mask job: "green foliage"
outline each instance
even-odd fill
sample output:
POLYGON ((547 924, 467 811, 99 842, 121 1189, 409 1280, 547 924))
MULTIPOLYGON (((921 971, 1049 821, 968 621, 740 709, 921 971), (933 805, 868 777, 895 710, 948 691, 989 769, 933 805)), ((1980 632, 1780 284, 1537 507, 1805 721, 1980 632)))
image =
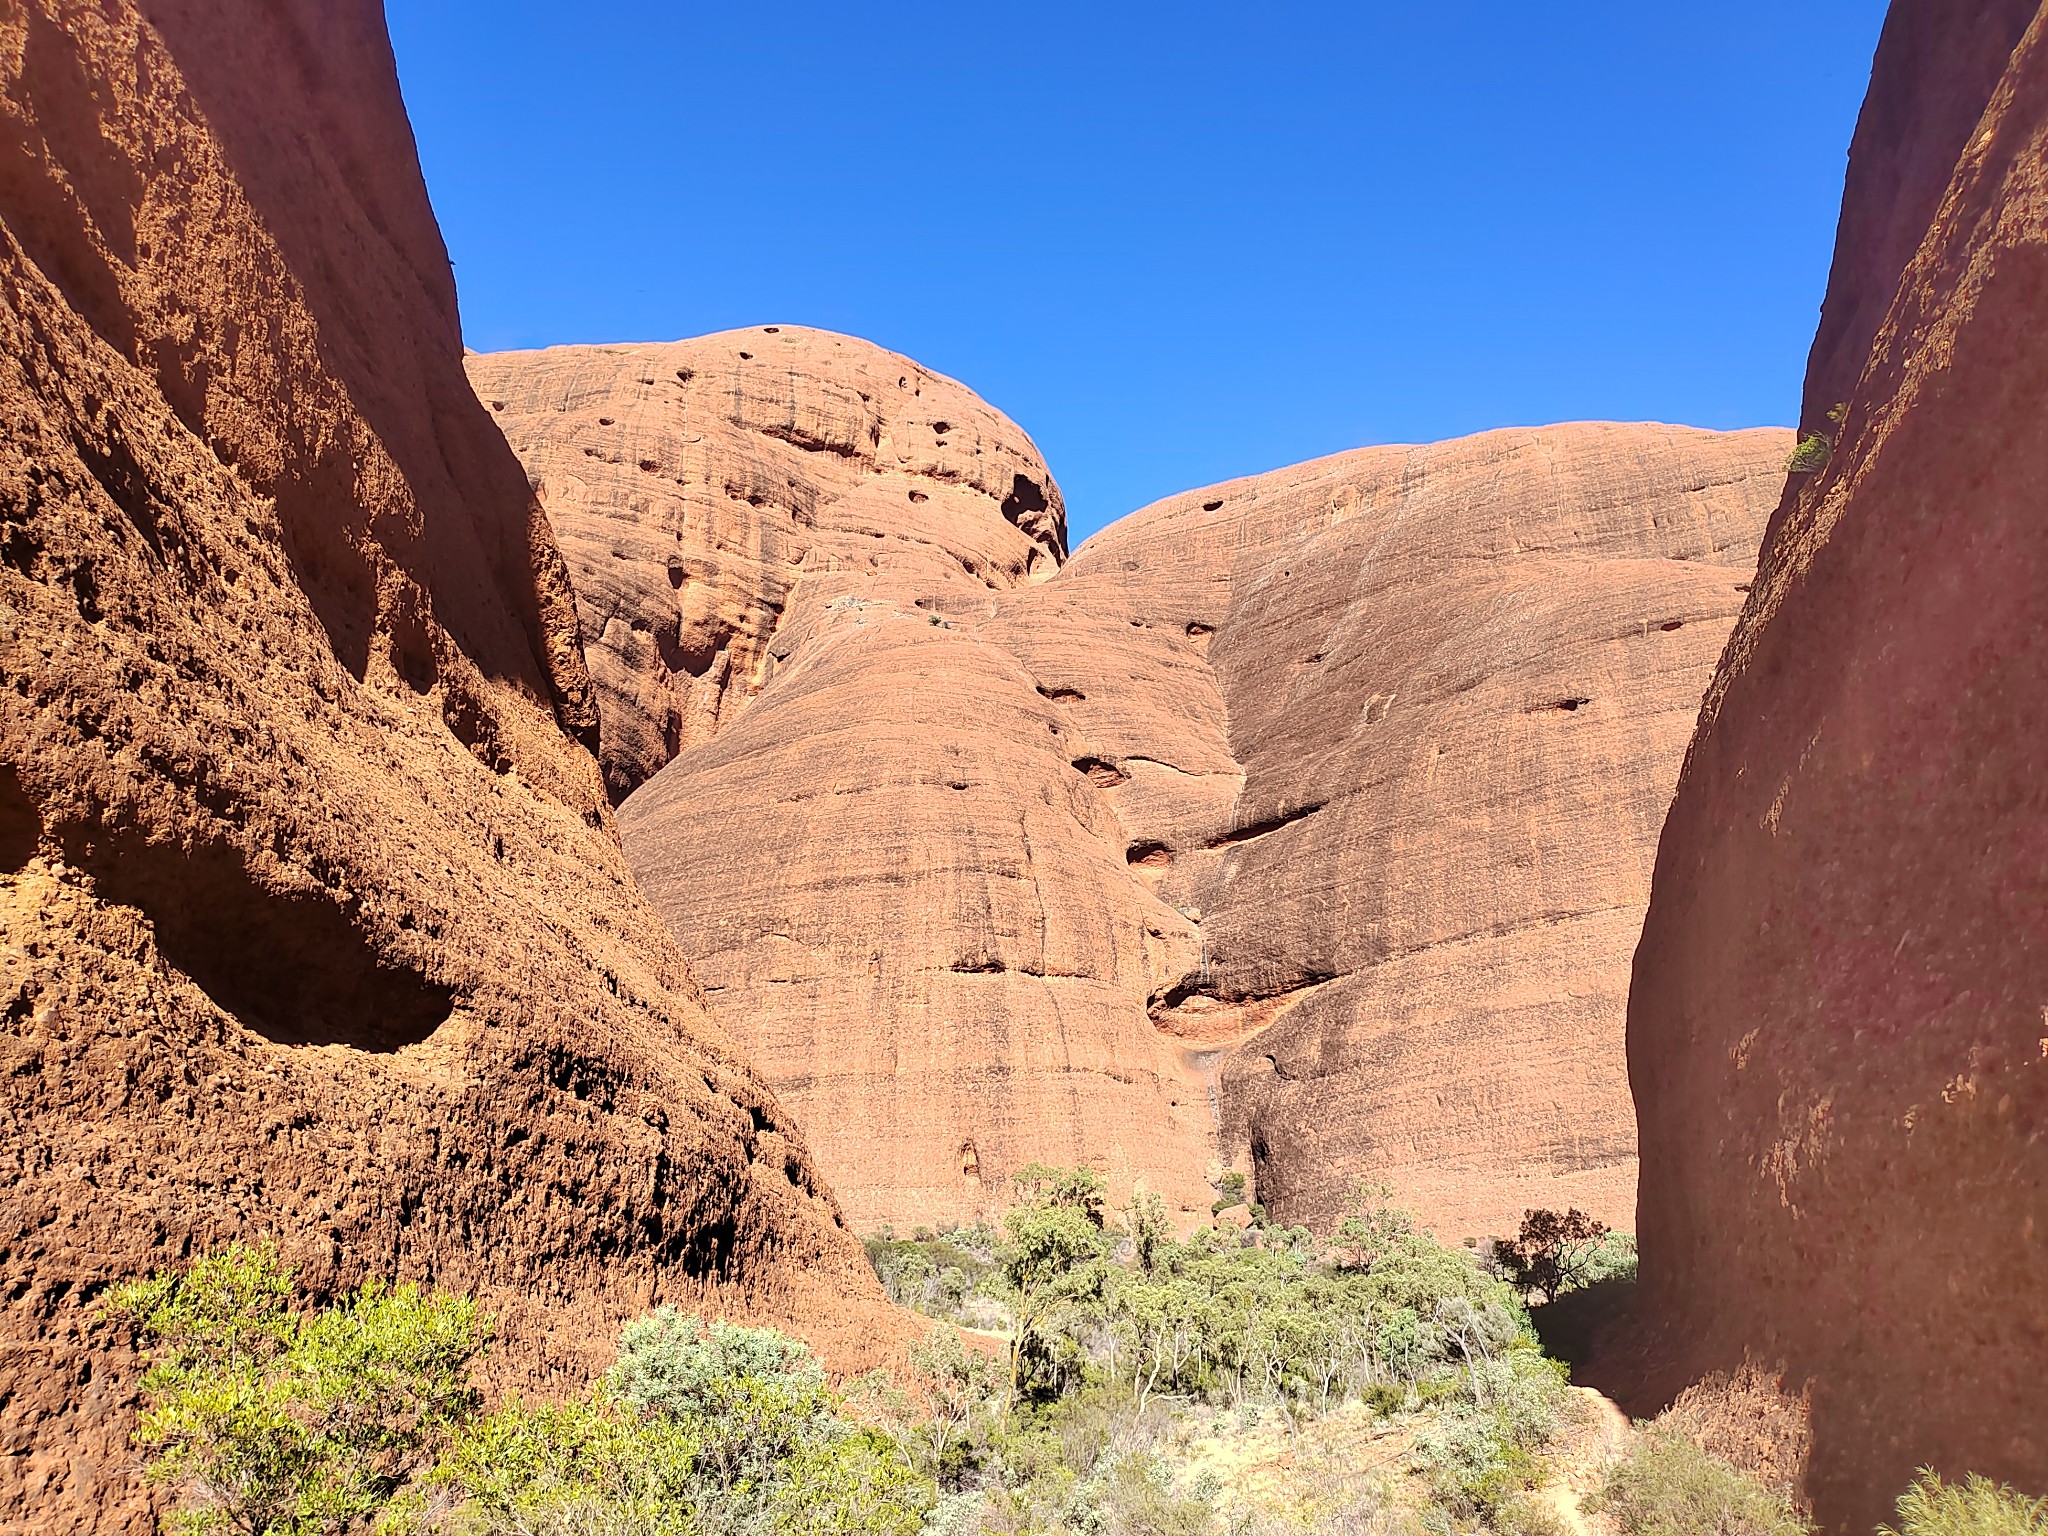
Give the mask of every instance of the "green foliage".
POLYGON ((1493 1244, 1494 1261, 1506 1278, 1524 1292, 1533 1291, 1545 1302, 1627 1268, 1633 1270, 1633 1241, 1618 1245, 1610 1228, 1575 1208, 1563 1213, 1545 1209, 1527 1210, 1517 1238, 1493 1244))
POLYGON ((921 1411, 921 1423, 914 1435, 930 1475, 943 1486, 957 1487, 975 1459, 974 1437, 977 1429, 983 1429, 997 1398, 1000 1376, 988 1356, 966 1348, 957 1329, 942 1326, 910 1348, 912 1390, 921 1411))
POLYGON ((1222 1173, 1217 1181, 1218 1197, 1212 1206, 1212 1214, 1219 1214, 1223 1211, 1247 1203, 1248 1183, 1246 1175, 1241 1171, 1229 1170, 1222 1173))
POLYGON ((528 1405, 517 1399, 464 1428, 433 1474, 432 1485, 461 1499, 455 1524, 467 1536, 521 1536, 601 1530, 621 1536, 695 1536, 697 1502, 696 1443, 687 1429, 664 1417, 643 1415, 600 1393, 578 1403, 528 1405))
POLYGON ((1923 1469, 1912 1486, 1897 1502, 1899 1528, 1881 1527, 1882 1536, 2048 1536, 2048 1498, 2032 1498, 1973 1473, 1961 1484, 1949 1484, 1930 1470, 1923 1469))
POLYGON ((1829 438, 1822 433, 1814 433, 1800 439, 1786 465, 1786 473, 1797 474, 1815 473, 1825 470, 1831 461, 1833 446, 1829 438))
POLYGON ((1493 1519, 1516 1503, 1517 1496, 1533 1486, 1542 1472, 1538 1453, 1560 1428, 1566 1400, 1563 1369, 1518 1339, 1496 1357, 1476 1357, 1470 1368, 1473 1401, 1454 1404, 1436 1423, 1419 1434, 1415 1453, 1433 1494, 1448 1511, 1461 1516, 1493 1519))
POLYGON ((1627 1458, 1612 1469, 1594 1507, 1605 1509, 1623 1536, 1807 1536, 1810 1527, 1785 1498, 1760 1485, 1681 1435, 1653 1431, 1642 1439, 1627 1458))
POLYGON ((490 1337, 491 1324, 469 1300, 372 1282, 334 1309, 309 1314, 290 1311, 292 1272, 272 1246, 236 1244, 187 1268, 118 1289, 112 1305, 132 1318, 152 1345, 136 1441, 152 1454, 148 1475, 182 1490, 185 1503, 173 1523, 187 1532, 242 1531, 255 1536, 301 1536, 342 1531, 383 1509, 436 1452, 452 1427, 476 1409, 469 1368, 490 1337))
POLYGON ((886 1433, 866 1426, 841 1424, 833 1433, 808 1440, 789 1456, 771 1485, 769 1504, 773 1531, 791 1536, 912 1536, 921 1529, 934 1503, 934 1484, 920 1475, 903 1447, 886 1433))

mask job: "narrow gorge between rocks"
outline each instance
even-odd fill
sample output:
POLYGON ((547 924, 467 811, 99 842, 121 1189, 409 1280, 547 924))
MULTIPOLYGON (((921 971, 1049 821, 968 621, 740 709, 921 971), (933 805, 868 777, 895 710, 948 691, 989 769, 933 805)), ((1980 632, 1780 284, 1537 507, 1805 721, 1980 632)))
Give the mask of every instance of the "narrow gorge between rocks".
MULTIPOLYGON (((621 1533, 1466 1533, 1690 1536, 1628 1517, 1627 1471, 1668 1455, 1793 1522, 1712 1529, 1871 1533, 1917 1476, 2048 1490, 2048 522, 2048 12, 2032 0, 1893 0, 1849 158, 1838 244, 1796 431, 1580 421, 1349 451, 1169 496, 1072 545, 1056 465, 972 388, 862 338, 774 323, 671 342, 469 352, 378 0, 19 0, 0 16, 0 1532, 150 1533, 223 1486, 147 1471, 182 1302, 218 1282, 276 1350, 238 1390, 296 1390, 274 1433, 310 1433, 323 1320, 418 1313, 468 1340, 441 1408, 419 1408, 350 1474, 386 1502, 249 1531, 547 1533, 475 1514, 520 1437, 574 1428, 559 1484, 607 1444, 690 1472, 782 1442, 710 1379, 781 1393, 789 1444, 710 1494, 648 1494, 621 1533)), ((242 1359, 215 1338, 178 1369, 242 1359)))

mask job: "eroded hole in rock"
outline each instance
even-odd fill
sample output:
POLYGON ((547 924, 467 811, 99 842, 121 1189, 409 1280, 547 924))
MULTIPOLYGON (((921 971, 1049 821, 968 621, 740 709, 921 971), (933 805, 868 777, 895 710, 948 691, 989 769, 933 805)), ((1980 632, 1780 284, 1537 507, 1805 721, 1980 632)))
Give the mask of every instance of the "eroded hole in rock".
POLYGON ((1170 849, 1164 844, 1152 841, 1142 841, 1129 845, 1126 854, 1127 864, 1135 867, 1162 868, 1170 866, 1173 861, 1170 849))
POLYGON ((1663 632, 1671 632, 1679 630, 1683 628, 1683 620, 1673 620, 1663 623, 1660 627, 1663 632))
POLYGON ((943 436, 951 430, 951 424, 944 421, 932 422, 932 428, 936 436, 943 436))
POLYGON ((1198 622, 1191 622, 1186 625, 1186 634, 1191 638, 1204 638, 1214 634, 1213 627, 1207 624, 1198 622))
POLYGON ((0 873, 11 874, 19 872, 35 855, 42 833, 42 823, 39 811, 22 786, 16 770, 10 766, 0 764, 0 873))
POLYGON ((765 334, 778 334, 781 328, 778 326, 767 326, 763 328, 765 334))
POLYGON ((1047 687, 1043 685, 1036 685, 1036 692, 1042 697, 1051 701, 1060 702, 1085 701, 1085 694, 1079 690, 1069 687, 1047 687))
POLYGON ((451 1015, 454 992, 381 957, 330 896, 273 893, 250 874, 237 850, 217 843, 189 849, 124 836, 67 849, 71 860, 92 874, 105 897, 141 909, 153 924, 162 956, 245 1027, 281 1045, 344 1045, 387 1053, 423 1040, 451 1015))
POLYGON ((675 374, 677 381, 686 384, 692 381, 695 376, 695 370, 688 368, 679 368, 675 374))
POLYGON ((1221 499, 1204 502, 1201 509, 1207 512, 1212 512, 1220 509, 1223 504, 1221 499))
POLYGON ((1110 787, 1127 782, 1128 774, 1115 765, 1099 757, 1088 756, 1075 760, 1072 766, 1099 786, 1110 787))
POLYGON ((960 1162, 961 1172, 964 1177, 978 1182, 980 1178, 980 1166, 977 1149, 974 1143, 970 1140, 962 1143, 960 1149, 960 1162))
POLYGON ((614 418, 600 417, 598 421, 599 426, 609 427, 615 425, 614 418))
POLYGON ((1554 706, 1558 710, 1566 712, 1575 712, 1583 706, 1590 703, 1590 698, 1574 696, 1558 700, 1554 706))
POLYGON ((1020 525, 1023 518, 1045 512, 1049 504, 1044 491, 1035 481, 1020 473, 1013 475, 1013 486, 1001 505, 1002 515, 1014 525, 1020 525))
POLYGON ((741 360, 752 360, 753 354, 746 351, 741 351, 737 354, 741 360))
POLYGON ((1325 803, 1319 802, 1261 819, 1234 829, 1215 839, 1209 845, 1212 849, 1236 845, 1267 836, 1317 813, 1325 808, 1325 803))

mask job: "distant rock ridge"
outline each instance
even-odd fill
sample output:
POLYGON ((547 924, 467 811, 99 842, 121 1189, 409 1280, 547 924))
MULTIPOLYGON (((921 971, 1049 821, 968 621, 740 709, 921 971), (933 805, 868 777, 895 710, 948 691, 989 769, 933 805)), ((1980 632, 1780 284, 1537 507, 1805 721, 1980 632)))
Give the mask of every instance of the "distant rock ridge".
POLYGON ((1812 1451, 1805 1482, 1825 1529, 1869 1531, 1923 1464, 1956 1479, 1974 1471, 2040 1493, 2048 1474, 2048 884, 2040 851, 2048 818, 2048 522, 2048 16, 2029 3, 1899 0, 1888 19, 1857 141, 1809 396, 1846 404, 1827 471, 1797 479, 1768 535, 1756 585, 1713 681, 1662 841, 1630 999, 1628 1050, 1643 1150, 1640 1226, 1644 1316, 1661 1325, 1666 1387, 1756 1361, 1811 1404, 1812 1451), (1917 220, 1914 237, 1872 245, 1864 234, 1917 220))
POLYGON ((165 1491, 144 1483, 132 1443, 138 1371, 128 1332, 100 1310, 108 1286, 238 1237, 274 1236, 317 1294, 389 1273, 474 1293, 498 1319, 497 1383, 581 1391, 622 1319, 663 1298, 786 1321, 853 1366, 903 1334, 784 1109, 705 1012, 676 945, 632 885, 589 743, 599 726, 562 558, 522 472, 463 377, 453 282, 419 175, 381 12, 371 0, 28 0, 0 11, 0 1120, 0 1529, 150 1531, 165 1491))
POLYGON ((1626 1224, 1634 1201, 1634 1142, 1620 1044, 1627 971, 1660 822, 1702 689, 1746 590, 1765 516, 1781 490, 1789 434, 1587 425, 1496 433, 1430 448, 1368 449, 1169 499, 1097 534, 1066 565, 1058 493, 1028 438, 959 388, 867 343, 785 325, 660 346, 472 357, 470 374, 539 485, 571 559, 609 740, 644 744, 631 764, 609 758, 625 843, 640 883, 675 931, 710 1001, 800 1120, 856 1225, 968 1219, 1001 1206, 1009 1174, 1030 1160, 1098 1160, 1120 1187, 1142 1180, 1189 1213, 1207 1210, 1211 1164, 1242 1165, 1278 1216, 1326 1221, 1360 1180, 1386 1179, 1448 1233, 1504 1230, 1528 1203, 1576 1203, 1626 1224), (1042 522, 1018 528, 1003 504, 1020 479, 1046 504, 1042 522), (788 443, 796 424, 855 450, 817 453, 788 443), (943 437, 966 462, 935 483, 931 445, 943 437), (679 670, 667 635, 716 634, 679 670))

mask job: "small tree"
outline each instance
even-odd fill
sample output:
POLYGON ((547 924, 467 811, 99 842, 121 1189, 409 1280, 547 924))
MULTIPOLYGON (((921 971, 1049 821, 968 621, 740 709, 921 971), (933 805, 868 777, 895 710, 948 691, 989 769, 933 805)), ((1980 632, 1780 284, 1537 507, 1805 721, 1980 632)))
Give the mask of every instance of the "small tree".
POLYGON ((1132 1245, 1132 1256, 1141 1273, 1151 1276, 1174 1245, 1174 1228, 1162 1198, 1153 1191, 1138 1189, 1133 1191, 1132 1199, 1124 1214, 1125 1228, 1132 1245))
POLYGON ((1352 1188, 1346 1216, 1338 1223, 1334 1236, 1340 1268, 1369 1271, 1378 1260, 1416 1237, 1418 1232, 1413 1216, 1393 1203, 1393 1189, 1385 1183, 1359 1183, 1352 1188))
POLYGON ((1562 1214, 1546 1209, 1527 1210, 1517 1239, 1495 1244, 1495 1258, 1507 1278, 1524 1291, 1534 1291, 1547 1303, 1566 1291, 1590 1282, 1593 1267, 1611 1228, 1574 1208, 1562 1214))
POLYGON ((470 1300, 372 1282, 334 1308, 304 1314, 289 1309, 294 1273, 272 1245, 236 1244, 180 1270, 121 1287, 110 1300, 151 1342, 137 1442, 152 1453, 149 1476, 181 1488, 188 1503, 173 1519, 174 1528, 192 1533, 234 1531, 253 1536, 316 1536, 344 1531, 380 1509, 436 1454, 451 1429, 478 1406, 469 1367, 491 1336, 491 1323, 470 1300))
POLYGON ((1049 1363, 1058 1342, 1049 1324, 1060 1311, 1099 1292, 1101 1284, 1100 1266, 1111 1244, 1105 1226, 1100 1178, 1087 1169, 1061 1170, 1032 1164, 1016 1177, 1027 1202, 1007 1213, 996 1258, 1013 1314, 1010 1387, 1013 1400, 1024 1392, 1028 1362, 1049 1363))
POLYGON ((997 1391, 998 1376, 990 1358, 966 1347, 957 1329, 942 1324, 909 1349, 913 1396, 925 1415, 920 1436, 928 1449, 933 1476, 943 1480, 954 1472, 958 1451, 966 1445, 977 1415, 983 1413, 997 1391))

